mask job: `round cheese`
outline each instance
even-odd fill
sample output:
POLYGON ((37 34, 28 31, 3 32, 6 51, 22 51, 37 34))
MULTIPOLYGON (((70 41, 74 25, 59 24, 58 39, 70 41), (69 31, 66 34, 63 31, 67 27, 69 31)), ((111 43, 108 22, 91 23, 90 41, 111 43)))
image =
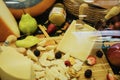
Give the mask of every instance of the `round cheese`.
POLYGON ((33 79, 35 75, 33 73, 32 64, 31 60, 24 56, 18 52, 17 51, 15 48, 7 46, 8 47, 4 46, 0 46, 1 49, 0 54, 0 76, 1 80, 33 80, 33 79))
POLYGON ((5 2, 12 13, 15 17, 15 18, 19 19, 20 18, 22 14, 27 13, 28 13, 32 16, 37 16, 41 14, 47 10, 47 9, 51 7, 56 0, 32 0, 34 1, 30 0, 23 0, 19 1, 21 0, 15 0, 17 1, 11 0, 13 1, 5 1, 5 2))

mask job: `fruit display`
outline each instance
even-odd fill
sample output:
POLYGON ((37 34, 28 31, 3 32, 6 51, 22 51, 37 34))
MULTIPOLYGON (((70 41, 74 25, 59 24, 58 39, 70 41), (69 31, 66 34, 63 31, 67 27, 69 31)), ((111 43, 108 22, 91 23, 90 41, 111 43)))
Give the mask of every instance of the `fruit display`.
MULTIPOLYGON (((11 14, 14 19, 12 21, 16 20, 17 21, 13 24, 17 24, 17 31, 15 27, 12 32, 16 32, 17 34, 19 31, 19 37, 14 34, 10 34, 6 36, 6 38, 0 42, 0 80, 119 80, 119 78, 115 76, 118 75, 120 70, 119 67, 120 67, 119 52, 120 43, 114 44, 108 41, 110 45, 106 45, 106 41, 105 41, 98 37, 103 37, 101 34, 99 35, 94 34, 94 32, 100 31, 88 23, 84 21, 82 21, 78 18, 69 13, 66 9, 66 19, 61 25, 57 25, 49 20, 49 17, 50 11, 46 11, 46 13, 38 16, 36 17, 30 13, 25 10, 27 9, 21 10, 26 12, 20 16, 20 15, 16 16, 19 17, 19 20, 15 17, 11 14), (113 69, 112 65, 113 66, 118 69, 116 70, 113 69), (75 27, 80 27, 79 30, 75 27), (116 73, 117 70, 117 75, 116 73)), ((36 0, 35 2, 30 2, 36 4, 36 1, 41 2, 41 5, 45 0, 36 0)), ((13 7, 11 6, 5 5, 8 6, 7 11, 9 12, 12 11, 10 7, 13 7), (8 11, 9 8, 10 11, 8 11)), ((4 31, 4 35, 6 33, 7 35, 8 31, 4 31)), ((5 24, 7 24, 6 20, 9 18, 7 18, 3 21, 6 21, 5 24)), ((5 3, 2 3, 0 0, 0 5, 5 3)), ((15 5, 18 9, 19 5, 15 5)), ((53 1, 51 5, 55 2, 55 0, 54 0, 53 1)), ((52 1, 52 0, 46 0, 47 3, 47 1, 52 1)), ((2 25, 1 21, 1 18, 0 17, 0 22, 2 25)), ((23 1, 25 0, 21 1, 21 3, 25 2, 23 1)), ((12 28, 12 25, 8 27, 12 28)), ((64 5, 64 3, 59 3, 64 5)), ((0 32, 0 37, 1 35, 1 30, 0 32)), ((54 19, 58 20, 59 23, 59 19, 54 19)), ((56 3, 59 2, 57 0, 56 3)), ((8 1, 9 3, 9 0, 5 0, 8 1)), ((28 6, 32 6, 32 3, 31 5, 28 6)), ((53 4, 52 9, 54 6, 53 4)), ((4 17, 2 18, 5 18, 5 14, 4 17)), ((2 10, 1 7, 0 10, 2 10)), ((35 11, 34 9, 33 12, 35 11)), ((9 16, 8 14, 7 17, 9 16)), ((1 16, 1 12, 0 15, 1 16)), ((1 41, 1 37, 0 40, 1 41)))

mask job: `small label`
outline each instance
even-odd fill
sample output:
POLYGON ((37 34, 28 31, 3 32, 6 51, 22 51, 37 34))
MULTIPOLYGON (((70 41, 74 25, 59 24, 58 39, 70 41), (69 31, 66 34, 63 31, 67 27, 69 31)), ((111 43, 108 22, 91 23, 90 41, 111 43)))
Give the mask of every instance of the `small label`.
POLYGON ((66 17, 66 13, 64 9, 59 7, 54 7, 51 12, 49 16, 51 16, 53 14, 59 14, 64 16, 65 19, 66 17))

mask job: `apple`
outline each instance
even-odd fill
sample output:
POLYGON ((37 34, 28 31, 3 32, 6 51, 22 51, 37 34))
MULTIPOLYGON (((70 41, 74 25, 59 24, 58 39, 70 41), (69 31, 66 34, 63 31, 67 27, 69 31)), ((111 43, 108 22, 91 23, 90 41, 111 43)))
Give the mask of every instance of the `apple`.
POLYGON ((107 57, 111 64, 117 67, 120 67, 120 43, 116 43, 111 46, 110 47, 107 52, 107 57))

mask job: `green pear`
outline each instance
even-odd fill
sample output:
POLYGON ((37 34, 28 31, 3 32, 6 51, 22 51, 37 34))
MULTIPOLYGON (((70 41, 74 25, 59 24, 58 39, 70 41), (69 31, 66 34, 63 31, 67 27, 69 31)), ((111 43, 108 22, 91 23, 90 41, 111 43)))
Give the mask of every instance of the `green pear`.
POLYGON ((36 22, 35 18, 33 18, 30 14, 26 13, 27 14, 23 14, 19 23, 19 28, 22 33, 29 35, 35 32, 37 28, 37 20, 36 22))
POLYGON ((35 45, 39 42, 40 42, 39 38, 38 38, 34 36, 27 36, 26 38, 21 40, 17 40, 15 43, 17 47, 20 47, 29 48, 35 45))

